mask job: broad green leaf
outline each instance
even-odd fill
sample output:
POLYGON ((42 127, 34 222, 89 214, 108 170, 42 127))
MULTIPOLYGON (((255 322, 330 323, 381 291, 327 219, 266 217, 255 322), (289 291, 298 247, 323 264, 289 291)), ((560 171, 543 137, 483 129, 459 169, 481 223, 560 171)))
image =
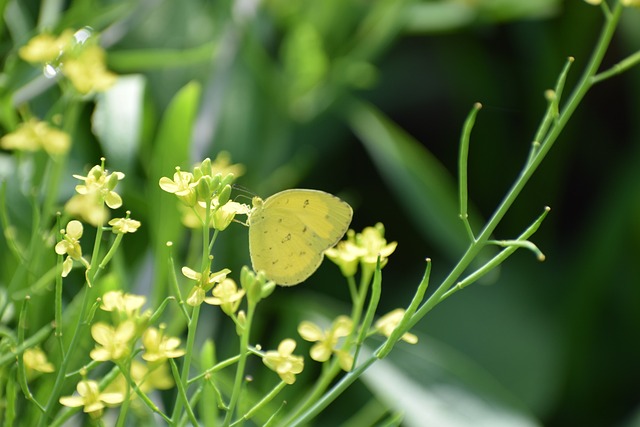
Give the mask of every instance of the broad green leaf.
POLYGON ((485 371, 466 357, 440 344, 432 338, 422 335, 417 344, 411 345, 400 342, 388 358, 378 361, 364 373, 362 380, 372 391, 378 400, 394 411, 403 413, 403 425, 409 427, 432 426, 447 427, 479 426, 504 427, 535 427, 541 424, 516 403, 517 399, 502 387, 485 371))
POLYGON ((154 290, 156 303, 160 301, 167 295, 165 291, 167 267, 165 246, 167 241, 178 242, 183 229, 177 205, 178 201, 175 196, 161 190, 158 183, 161 177, 166 176, 172 178, 177 166, 185 170, 190 169, 188 162, 193 122, 195 118, 201 91, 200 85, 192 81, 182 88, 174 97, 163 116, 158 133, 149 158, 150 165, 147 192, 149 204, 149 217, 154 249, 157 257, 155 284, 154 290))

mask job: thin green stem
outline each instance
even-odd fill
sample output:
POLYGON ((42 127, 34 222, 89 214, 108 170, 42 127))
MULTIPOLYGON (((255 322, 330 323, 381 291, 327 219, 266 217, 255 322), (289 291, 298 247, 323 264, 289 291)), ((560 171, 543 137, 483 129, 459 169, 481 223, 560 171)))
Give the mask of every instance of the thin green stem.
POLYGON ((464 124, 460 143, 459 166, 459 195, 460 211, 459 216, 463 222, 468 235, 471 241, 476 240, 468 219, 468 156, 471 132, 478 112, 483 106, 479 103, 475 103, 464 124))
POLYGON ((242 423, 243 421, 248 420, 254 416, 256 412, 262 408, 281 392, 287 385, 287 382, 281 381, 267 394, 257 403, 238 420, 230 425, 232 427, 242 423))
POLYGON ((248 300, 247 311, 247 316, 245 324, 245 327, 241 336, 240 349, 240 357, 237 368, 231 397, 228 410, 226 413, 223 424, 226 427, 230 425, 233 416, 239 399, 243 381, 247 358, 249 345, 250 329, 253 320, 256 304, 250 300, 248 300))

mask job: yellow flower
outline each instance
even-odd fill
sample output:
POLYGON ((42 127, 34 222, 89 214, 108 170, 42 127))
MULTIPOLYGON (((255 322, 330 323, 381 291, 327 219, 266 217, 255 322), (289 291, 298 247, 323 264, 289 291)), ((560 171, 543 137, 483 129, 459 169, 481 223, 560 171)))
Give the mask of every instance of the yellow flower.
POLYGON ((139 317, 140 308, 146 303, 146 297, 139 295, 124 293, 120 290, 110 291, 104 294, 101 299, 102 303, 100 307, 103 310, 109 312, 118 312, 123 314, 125 319, 134 319, 139 317))
POLYGON ((15 131, 4 136, 0 140, 0 147, 10 150, 35 151, 42 149, 53 155, 67 153, 71 144, 71 138, 67 133, 51 126, 47 123, 33 118, 21 124, 15 131))
MULTIPOLYGON (((376 321, 374 325, 374 329, 379 333, 385 336, 389 337, 399 324, 401 321, 405 313, 405 310, 401 308, 398 308, 386 314, 376 321)), ((418 338, 416 335, 409 333, 404 333, 401 339, 411 344, 415 344, 418 342, 418 338)))
POLYGON ((63 235, 63 239, 57 243, 54 249, 57 254, 62 255, 66 254, 68 255, 63 264, 62 277, 66 277, 71 270, 73 264, 73 260, 82 260, 82 249, 79 241, 83 233, 83 228, 82 223, 76 220, 72 220, 67 225, 66 230, 60 230, 63 235))
POLYGON ((69 407, 75 407, 84 406, 84 412, 90 414, 92 418, 97 418, 101 416, 105 406, 114 406, 124 401, 125 395, 121 393, 116 393, 100 392, 98 382, 91 380, 83 380, 78 383, 77 388, 78 396, 65 396, 60 398, 59 401, 62 405, 69 407))
POLYGON ((84 181, 84 184, 76 185, 75 189, 78 194, 85 195, 93 193, 99 194, 109 208, 116 209, 122 205, 122 199, 114 190, 119 180, 121 180, 126 176, 121 172, 114 172, 110 174, 102 165, 96 165, 91 169, 86 177, 74 174, 74 178, 84 181))
POLYGON ((102 226, 109 217, 109 212, 103 203, 100 194, 96 193, 88 193, 86 194, 76 194, 71 197, 64 206, 64 210, 72 216, 80 218, 91 225, 98 227, 102 226))
POLYGON ((360 233, 354 233, 351 229, 347 234, 347 240, 339 242, 336 247, 325 251, 326 256, 339 266, 343 275, 349 277, 354 275, 359 261, 364 272, 370 274, 375 270, 378 256, 380 256, 381 268, 385 266, 389 257, 395 250, 397 246, 397 242, 388 243, 384 238, 384 227, 380 222, 373 227, 367 227, 360 233))
POLYGON ((181 202, 190 207, 196 205, 197 198, 196 195, 197 180, 195 183, 193 175, 189 172, 182 172, 178 167, 175 172, 172 180, 166 177, 162 177, 159 181, 159 185, 161 189, 169 193, 175 194, 181 202))
POLYGON ((366 250, 356 245, 353 238, 354 234, 353 230, 349 230, 347 234, 347 240, 340 241, 336 246, 325 251, 325 255, 332 261, 339 266, 344 277, 351 277, 355 275, 361 257, 366 254, 366 250))
POLYGON ((191 290, 186 300, 187 304, 194 306, 200 305, 205 300, 205 293, 209 291, 216 283, 221 283, 231 271, 226 268, 214 273, 210 273, 208 267, 205 271, 204 274, 196 272, 190 268, 185 266, 182 270, 183 275, 188 278, 197 282, 197 283, 191 290))
POLYGON ((49 373, 54 372, 55 369, 53 364, 49 362, 45 353, 39 347, 27 348, 22 355, 28 378, 34 378, 40 373, 49 373))
POLYGON ((174 358, 182 356, 185 354, 185 350, 176 348, 180 345, 180 339, 173 337, 168 337, 164 336, 164 328, 158 329, 151 327, 145 331, 142 337, 142 341, 145 351, 142 356, 143 359, 149 362, 163 362, 170 358, 174 358))
POLYGON ((213 305, 219 305, 225 314, 230 315, 236 312, 246 291, 243 289, 238 290, 236 283, 231 278, 226 278, 213 288, 213 297, 204 298, 205 303, 213 305))
POLYGON ((85 94, 96 92, 103 92, 109 89, 117 81, 117 75, 107 70, 105 58, 105 52, 98 44, 92 44, 83 48, 79 55, 70 58, 64 57, 62 63, 62 72, 71 82, 78 92, 85 94))
POLYGON ((56 60, 60 56, 71 41, 73 37, 73 31, 69 30, 65 30, 60 36, 56 37, 50 34, 43 33, 32 38, 27 45, 19 49, 18 54, 24 60, 31 63, 46 63, 56 60))
POLYGON ((131 375, 133 379, 143 392, 147 393, 153 390, 166 390, 172 388, 174 385, 174 381, 170 371, 168 363, 154 363, 152 369, 147 365, 135 360, 131 364, 131 375))
MULTIPOLYGON (((167 390, 173 387, 175 384, 170 372, 168 363, 155 364, 151 367, 147 364, 134 359, 131 363, 130 370, 130 376, 142 393, 148 394, 154 390, 167 390)), ((105 393, 116 393, 126 395, 129 384, 124 375, 121 372, 104 390, 105 393)), ((136 405, 141 405, 136 400, 137 394, 131 387, 129 390, 129 399, 136 405)))
MULTIPOLYGON (((237 214, 248 214, 251 208, 245 204, 241 204, 233 201, 229 201, 213 211, 211 227, 220 231, 224 231, 231 223, 237 214)), ((217 202, 217 198, 213 200, 217 202)))
POLYGON ((640 7, 640 0, 622 0, 621 3, 623 6, 634 7, 640 7))
POLYGON ((129 355, 131 346, 131 342, 135 335, 135 325, 133 321, 128 320, 123 322, 115 328, 107 324, 100 322, 94 324, 91 329, 91 335, 98 345, 90 352, 90 356, 93 360, 100 361, 118 360, 129 355))
POLYGON ((112 231, 117 234, 121 234, 132 233, 136 231, 140 227, 141 223, 139 221, 128 218, 114 218, 107 223, 112 226, 112 231))
POLYGON ((304 364, 302 356, 292 355, 297 343, 291 339, 284 339, 279 345, 277 351, 267 351, 263 358, 263 363, 270 369, 276 372, 285 383, 292 384, 296 381, 295 375, 302 372, 304 364))
POLYGON ((220 151, 217 155, 215 159, 211 163, 211 175, 215 175, 216 173, 220 173, 224 176, 230 174, 237 178, 238 177, 243 175, 245 170, 244 165, 240 164, 235 164, 231 163, 231 157, 229 153, 225 151, 220 151))
POLYGON ((330 329, 324 331, 317 325, 309 321, 305 321, 301 322, 298 328, 298 332, 304 340, 317 343, 312 346, 310 353, 311 358, 319 362, 326 362, 334 352, 338 358, 341 368, 346 371, 350 370, 353 364, 353 356, 347 352, 337 348, 339 343, 340 338, 348 336, 352 330, 353 326, 352 320, 347 316, 339 316, 333 322, 330 329))

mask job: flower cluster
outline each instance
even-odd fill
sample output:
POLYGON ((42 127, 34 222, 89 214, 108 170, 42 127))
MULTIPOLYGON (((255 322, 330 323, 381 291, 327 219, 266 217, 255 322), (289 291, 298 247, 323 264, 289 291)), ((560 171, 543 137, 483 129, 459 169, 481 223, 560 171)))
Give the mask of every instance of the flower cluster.
MULTIPOLYGON (((114 191, 119 181, 124 178, 124 174, 120 172, 109 173, 104 167, 105 159, 102 157, 102 163, 93 167, 86 176, 72 175, 83 182, 75 187, 77 193, 69 200, 65 206, 67 213, 76 216, 97 227, 102 227, 108 215, 105 205, 112 209, 119 208, 122 204, 122 199, 118 193, 114 191)), ((80 261, 88 270, 90 266, 89 262, 82 257, 82 250, 80 242, 84 230, 82 222, 73 219, 67 224, 66 229, 60 231, 62 238, 55 246, 55 252, 60 255, 68 255, 63 263, 62 276, 66 277, 71 270, 74 261, 80 261)), ((118 235, 135 232, 140 226, 140 222, 129 218, 130 212, 127 211, 125 218, 116 218, 109 221, 113 232, 118 235)))
MULTIPOLYGON (((101 158, 102 163, 91 168, 86 176, 74 174, 73 177, 84 182, 75 187, 76 193, 65 205, 65 212, 80 218, 92 225, 98 227, 105 223, 109 215, 105 207, 116 209, 122 206, 122 198, 115 190, 117 183, 126 176, 121 172, 109 173, 104 166, 105 159, 101 158)), ((109 222, 115 233, 121 233, 134 232, 139 227, 140 222, 127 218, 114 219, 109 222)))
POLYGON ((83 233, 83 226, 81 222, 76 220, 72 220, 67 225, 66 229, 60 231, 62 238, 55 246, 55 252, 59 255, 68 255, 63 262, 62 277, 66 277, 72 269, 74 260, 81 261, 86 268, 89 268, 89 263, 82 256, 82 249, 80 243, 80 239, 83 233))
POLYGON ((7 150, 36 151, 43 149, 51 155, 57 155, 67 153, 71 145, 71 138, 67 133, 52 126, 46 122, 32 118, 27 121, 19 125, 16 130, 3 136, 0 140, 0 147, 7 150))
MULTIPOLYGON (((168 359, 183 356, 186 352, 180 348, 180 339, 165 335, 165 325, 155 328, 148 325, 151 314, 149 310, 141 310, 147 299, 143 296, 124 293, 118 290, 105 293, 101 299, 100 310, 111 314, 111 322, 99 321, 92 325, 91 334, 96 344, 94 349, 90 352, 90 357, 97 362, 113 361, 122 369, 128 367, 130 377, 143 392, 150 392, 153 388, 164 389, 170 388, 173 384, 167 363, 168 359), (137 353, 133 350, 139 340, 143 348, 141 355, 142 361, 131 358, 137 353)), ((113 406, 123 402, 125 396, 132 393, 127 391, 127 382, 124 377, 119 377, 106 389, 101 391, 97 382, 84 379, 77 385, 78 396, 68 396, 60 398, 60 404, 71 407, 84 406, 84 411, 96 418, 100 417, 106 406, 113 406)))
POLYGON ((347 240, 340 241, 336 246, 325 251, 325 255, 336 264, 340 267, 342 274, 346 277, 354 277, 359 263, 362 267, 363 273, 370 274, 375 270, 378 257, 380 257, 381 268, 385 266, 389 257, 395 250, 397 246, 397 242, 388 243, 384 237, 384 227, 380 222, 373 227, 367 227, 360 233, 356 233, 352 230, 347 231, 347 240))
POLYGON ((45 75, 52 78, 60 72, 67 78, 79 93, 84 95, 95 92, 104 92, 114 84, 117 78, 115 74, 107 70, 104 50, 99 46, 91 28, 84 28, 74 32, 68 29, 58 36, 45 33, 36 36, 20 49, 18 53, 21 58, 30 63, 43 64, 45 75))
POLYGON ((201 228, 209 218, 208 227, 221 231, 226 229, 234 219, 236 214, 247 214, 251 208, 247 205, 238 203, 230 200, 231 190, 231 185, 237 176, 243 172, 242 165, 230 165, 227 153, 221 153, 213 162, 208 158, 195 167, 192 172, 186 172, 177 167, 172 179, 163 176, 158 182, 162 190, 175 195, 182 204, 183 218, 184 225, 190 228, 201 228))

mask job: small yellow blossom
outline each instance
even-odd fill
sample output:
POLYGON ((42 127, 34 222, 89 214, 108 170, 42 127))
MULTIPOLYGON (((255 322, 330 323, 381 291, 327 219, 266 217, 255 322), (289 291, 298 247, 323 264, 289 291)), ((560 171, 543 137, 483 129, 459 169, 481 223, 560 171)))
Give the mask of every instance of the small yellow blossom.
POLYGON ((133 319, 138 317, 140 308, 146 303, 146 297, 139 295, 124 293, 120 290, 116 290, 114 291, 110 291, 104 294, 101 299, 102 303, 100 307, 103 310, 109 312, 118 312, 123 314, 125 318, 133 319))
POLYGON ((135 232, 139 228, 141 224, 139 221, 128 218, 114 218, 107 223, 112 226, 112 231, 117 234, 122 234, 131 233, 135 232))
POLYGON ((65 30, 61 35, 57 37, 50 34, 43 33, 32 38, 28 44, 19 49, 18 54, 24 60, 31 63, 45 63, 55 61, 60 56, 71 41, 73 37, 73 31, 69 30, 65 30))
POLYGON ((54 372, 55 369, 53 364, 49 362, 45 353, 38 347, 33 347, 25 350, 22 356, 28 378, 34 378, 40 373, 49 373, 54 372))
MULTIPOLYGON (((214 198, 211 205, 213 212, 210 218, 210 222, 209 227, 223 232, 233 221, 236 215, 246 215, 251 209, 249 205, 237 203, 233 201, 229 201, 222 206, 218 206, 218 199, 214 198)), ((197 202, 197 204, 190 208, 182 205, 180 207, 182 214, 182 224, 189 228, 196 229, 201 228, 206 217, 206 202, 197 202)))
POLYGON ((131 347, 131 342, 134 337, 136 332, 135 327, 135 322, 128 320, 123 322, 115 328, 107 324, 100 322, 94 324, 91 329, 91 335, 98 345, 90 352, 90 356, 93 360, 100 361, 118 360, 129 355, 131 347))
POLYGON ((98 382, 91 380, 83 380, 78 383, 77 388, 78 396, 65 396, 60 398, 59 401, 62 405, 69 407, 75 407, 84 406, 84 412, 89 414, 93 418, 98 418, 102 415, 103 409, 107 406, 114 406, 123 402, 125 397, 124 393, 118 393, 100 392, 98 382))
POLYGON ((167 390, 173 387, 175 383, 171 374, 168 363, 154 363, 152 368, 145 364, 134 360, 131 366, 131 375, 133 379, 143 392, 147 393, 153 390, 167 390))
POLYGON ((35 151, 42 149, 53 155, 67 153, 71 145, 71 138, 67 133, 51 126, 47 123, 33 118, 25 122, 20 124, 16 130, 4 136, 0 140, 0 147, 10 150, 35 151))
POLYGON ((119 180, 121 180, 126 176, 121 172, 114 172, 110 174, 102 165, 96 165, 91 169, 86 177, 81 175, 73 174, 74 178, 84 181, 84 184, 76 185, 75 189, 78 194, 84 195, 94 193, 99 194, 102 198, 107 206, 112 209, 118 209, 122 204, 122 199, 114 190, 119 180))
POLYGON ((370 274, 375 270, 378 256, 380 256, 381 268, 385 266, 389 257, 395 250, 397 246, 397 242, 388 243, 384 237, 384 227, 380 222, 373 227, 367 227, 360 233, 354 233, 351 229, 347 234, 347 240, 339 242, 336 247, 326 250, 325 255, 340 267, 342 272, 346 277, 350 277, 354 275, 359 261, 364 272, 370 274))
POLYGON ((220 151, 217 155, 215 159, 211 163, 211 172, 213 176, 217 173, 221 173, 223 176, 226 175, 231 174, 236 178, 243 175, 245 171, 244 165, 237 163, 235 164, 231 163, 231 157, 229 153, 225 151, 220 151))
POLYGON ((298 332, 304 340, 317 343, 312 346, 310 353, 311 358, 319 362, 325 362, 335 353, 343 370, 349 371, 353 364, 353 356, 347 352, 338 348, 340 338, 348 336, 352 330, 353 326, 352 320, 347 316, 339 316, 333 322, 330 329, 324 331, 317 325, 309 321, 305 321, 301 322, 298 328, 298 332))
POLYGON ((220 306, 224 313, 231 315, 236 312, 246 291, 242 289, 239 290, 235 282, 231 278, 226 278, 213 288, 213 297, 205 298, 204 302, 208 304, 220 306))
POLYGON ((104 206, 100 194, 93 192, 95 193, 80 194, 76 194, 71 197, 64 206, 64 210, 71 215, 79 218, 91 225, 98 227, 102 226, 109 217, 109 210, 104 206))
POLYGON ((188 278, 197 282, 197 283, 191 290, 186 300, 187 304, 194 306, 200 305, 205 300, 205 293, 209 291, 216 283, 221 283, 231 271, 226 268, 214 273, 210 273, 208 267, 204 273, 204 274, 196 272, 192 269, 185 266, 182 270, 183 275, 188 278))
POLYGON ((71 270, 73 264, 73 260, 82 260, 82 249, 80 245, 80 239, 83 233, 83 228, 82 223, 76 220, 72 220, 67 224, 66 231, 60 230, 63 235, 63 239, 57 243, 54 249, 57 254, 62 255, 66 254, 68 255, 63 264, 62 277, 66 277, 71 270))
POLYGON ((62 64, 62 72, 66 76, 80 94, 88 94, 94 92, 103 92, 109 89, 117 81, 117 75, 107 70, 104 49, 97 44, 93 44, 88 46, 84 47, 79 55, 72 57, 63 59, 62 64))
MULTIPOLYGON (((374 325, 374 329, 379 333, 387 337, 389 337, 399 324, 401 321, 405 313, 405 310, 401 308, 398 308, 386 314, 377 320, 374 325)), ((415 344, 418 342, 418 338, 416 335, 409 333, 404 333, 401 339, 411 344, 415 344)))
POLYGON ((621 0, 621 4, 624 6, 631 7, 640 7, 640 0, 621 0))
MULTIPOLYGON (((175 385, 172 375, 171 375, 168 363, 154 364, 152 368, 147 364, 134 359, 131 363, 130 370, 130 374, 131 378, 142 392, 147 394, 155 390, 167 390, 171 388, 175 385)), ((104 392, 111 392, 126 395, 128 383, 124 375, 120 373, 104 390, 104 392)), ((134 390, 129 389, 129 399, 135 399, 137 395, 134 390)))
POLYGON ((178 338, 165 336, 163 328, 159 329, 149 327, 142 336, 142 341, 145 351, 142 356, 143 359, 149 362, 163 362, 170 358, 174 358, 182 356, 185 354, 185 350, 176 348, 180 345, 180 341, 178 338))
POLYGON ((181 202, 190 207, 196 205, 197 200, 196 191, 197 181, 194 182, 193 174, 189 172, 182 172, 177 167, 172 180, 166 177, 160 178, 159 183, 161 189, 169 193, 175 194, 181 202))
POLYGON ((295 375, 301 373, 304 366, 303 357, 294 355, 292 354, 296 346, 296 342, 292 339, 284 339, 279 345, 277 351, 267 351, 263 358, 263 363, 270 369, 276 372, 285 383, 292 384, 296 381, 295 375))

